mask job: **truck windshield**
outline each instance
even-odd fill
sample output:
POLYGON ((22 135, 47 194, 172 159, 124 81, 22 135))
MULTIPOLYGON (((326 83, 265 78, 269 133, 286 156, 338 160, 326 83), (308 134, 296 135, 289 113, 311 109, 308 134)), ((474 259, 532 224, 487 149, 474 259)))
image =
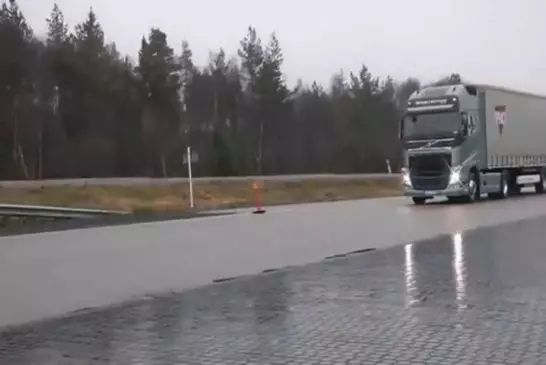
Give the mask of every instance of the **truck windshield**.
POLYGON ((414 115, 408 115, 404 118, 403 135, 405 138, 414 139, 443 138, 454 137, 460 130, 460 117, 458 113, 453 112, 451 113, 438 113, 414 115))

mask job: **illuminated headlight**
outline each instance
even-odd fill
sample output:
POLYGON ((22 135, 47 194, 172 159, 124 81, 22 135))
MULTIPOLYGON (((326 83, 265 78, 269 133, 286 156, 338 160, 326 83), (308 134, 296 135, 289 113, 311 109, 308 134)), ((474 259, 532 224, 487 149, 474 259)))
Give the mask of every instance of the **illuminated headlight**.
POLYGON ((461 175, 460 168, 453 168, 451 171, 450 175, 450 179, 449 184, 457 184, 461 182, 461 175))
POLYGON ((412 186, 410 177, 409 172, 407 169, 403 168, 401 172, 402 174, 402 178, 403 184, 407 186, 412 186))

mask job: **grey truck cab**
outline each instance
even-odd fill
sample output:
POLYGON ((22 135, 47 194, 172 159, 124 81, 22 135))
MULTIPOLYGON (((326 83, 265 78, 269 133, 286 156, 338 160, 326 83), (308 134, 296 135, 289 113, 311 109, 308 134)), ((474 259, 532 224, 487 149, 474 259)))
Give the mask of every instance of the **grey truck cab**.
POLYGON ((492 87, 459 84, 446 86, 425 87, 413 93, 408 100, 406 111, 400 125, 400 132, 404 153, 402 175, 404 194, 412 198, 415 204, 423 204, 427 199, 440 196, 457 201, 476 201, 484 193, 493 198, 502 198, 520 190, 522 185, 535 185, 537 192, 543 192, 543 167, 546 163, 546 124, 542 119, 546 112, 546 98, 492 87), (513 128, 507 115, 516 120, 517 128, 513 128))

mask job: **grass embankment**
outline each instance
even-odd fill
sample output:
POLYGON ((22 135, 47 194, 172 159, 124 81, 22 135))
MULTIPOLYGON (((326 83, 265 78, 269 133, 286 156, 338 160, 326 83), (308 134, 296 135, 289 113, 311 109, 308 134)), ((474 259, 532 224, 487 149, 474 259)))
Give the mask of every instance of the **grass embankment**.
MULTIPOLYGON (((47 186, 39 188, 0 188, 0 203, 49 205, 109 209, 133 212, 153 212, 162 213, 188 210, 189 204, 188 184, 173 184, 175 185, 119 186, 47 186)), ((341 200, 391 196, 399 194, 399 180, 395 178, 386 180, 312 180, 297 182, 288 182, 266 181, 261 183, 260 193, 264 205, 341 200)), ((248 181, 231 181, 227 182, 198 182, 194 184, 195 205, 197 209, 232 208, 252 205, 253 201, 252 183, 248 181)))

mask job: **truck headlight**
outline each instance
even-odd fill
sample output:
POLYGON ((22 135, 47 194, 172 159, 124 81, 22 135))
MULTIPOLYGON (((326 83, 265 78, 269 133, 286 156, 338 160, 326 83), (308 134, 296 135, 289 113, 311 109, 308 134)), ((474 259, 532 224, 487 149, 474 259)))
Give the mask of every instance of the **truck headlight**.
POLYGON ((452 170, 451 168, 450 179, 449 184, 457 184, 461 182, 461 175, 460 168, 453 168, 452 170))
POLYGON ((411 179, 409 173, 409 172, 407 169, 403 168, 401 172, 402 174, 402 178, 403 184, 407 186, 411 186, 411 179))

